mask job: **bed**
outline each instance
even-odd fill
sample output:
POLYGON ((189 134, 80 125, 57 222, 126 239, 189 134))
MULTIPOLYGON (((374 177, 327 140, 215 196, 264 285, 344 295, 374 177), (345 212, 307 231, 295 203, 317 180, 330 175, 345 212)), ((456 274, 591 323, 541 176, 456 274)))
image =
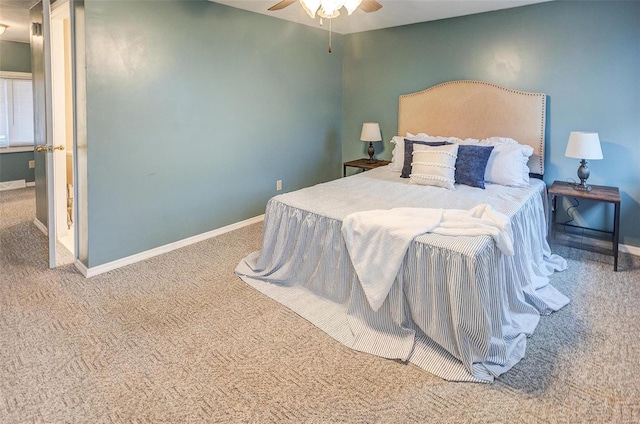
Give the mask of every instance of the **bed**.
MULTIPOLYGON (((352 176, 277 196, 269 200, 266 208, 262 249, 242 259, 235 271, 246 283, 305 318, 339 342, 355 350, 407 362, 449 381, 490 382, 516 364, 525 354, 527 337, 533 334, 540 318, 562 308, 570 301, 549 283, 551 273, 566 268, 565 260, 552 254, 546 240, 546 188, 541 179, 532 178, 520 188, 487 183, 484 189, 458 184, 451 190, 436 186, 414 184, 412 180, 399 178, 398 171, 386 166, 352 176), (343 222, 358 213, 391 210, 398 207, 419 210, 467 210, 486 204, 508 219, 513 252, 507 256, 490 235, 452 236, 429 232, 413 238, 402 258, 399 270, 379 307, 373 308, 355 269, 343 236, 343 222)), ((512 138, 534 150, 526 165, 533 175, 543 175, 546 95, 508 89, 478 81, 454 81, 402 96, 399 101, 398 135, 425 133, 479 139, 498 135, 512 138)), ((384 265, 384 257, 373 268, 384 265)))

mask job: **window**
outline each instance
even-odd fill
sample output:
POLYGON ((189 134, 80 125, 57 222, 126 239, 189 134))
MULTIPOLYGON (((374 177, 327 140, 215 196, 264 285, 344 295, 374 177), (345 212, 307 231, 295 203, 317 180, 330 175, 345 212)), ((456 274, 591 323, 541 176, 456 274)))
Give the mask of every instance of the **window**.
POLYGON ((32 83, 30 74, 20 74, 20 76, 10 77, 0 76, 0 147, 8 147, 30 145, 34 145, 34 125, 33 104, 32 83))

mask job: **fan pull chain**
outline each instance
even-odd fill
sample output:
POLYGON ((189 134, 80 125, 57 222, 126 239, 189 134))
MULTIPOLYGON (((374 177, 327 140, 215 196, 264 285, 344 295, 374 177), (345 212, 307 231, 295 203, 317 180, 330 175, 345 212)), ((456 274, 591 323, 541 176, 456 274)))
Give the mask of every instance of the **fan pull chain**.
POLYGON ((329 33, 329 43, 328 52, 331 53, 332 53, 332 45, 331 47, 332 41, 332 19, 329 19, 330 24, 328 25, 330 26, 329 33))

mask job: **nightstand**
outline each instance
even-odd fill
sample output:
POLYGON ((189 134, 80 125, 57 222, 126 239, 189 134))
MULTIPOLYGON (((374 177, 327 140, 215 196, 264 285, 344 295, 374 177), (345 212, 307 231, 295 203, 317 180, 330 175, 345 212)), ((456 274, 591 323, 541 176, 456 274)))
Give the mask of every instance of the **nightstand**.
POLYGON ((346 167, 352 167, 359 168, 364 170, 368 170, 387 165, 391 162, 390 161, 382 160, 374 160, 373 162, 369 162, 369 159, 365 158, 355 160, 346 162, 343 163, 343 176, 346 176, 346 167))
MULTIPOLYGON (((613 232, 596 230, 599 232, 607 234, 611 236, 612 249, 604 249, 594 246, 576 245, 572 243, 565 244, 582 249, 610 255, 614 257, 614 271, 617 271, 618 262, 619 229, 620 207, 621 198, 618 187, 613 187, 592 185, 592 191, 583 191, 574 189, 575 184, 556 180, 548 190, 548 194, 551 206, 551 216, 549 222, 549 226, 548 233, 550 241, 556 239, 556 201, 559 196, 583 199, 588 199, 592 201, 610 203, 614 204, 613 232)), ((568 224, 557 224, 580 229, 591 230, 591 229, 568 224)))

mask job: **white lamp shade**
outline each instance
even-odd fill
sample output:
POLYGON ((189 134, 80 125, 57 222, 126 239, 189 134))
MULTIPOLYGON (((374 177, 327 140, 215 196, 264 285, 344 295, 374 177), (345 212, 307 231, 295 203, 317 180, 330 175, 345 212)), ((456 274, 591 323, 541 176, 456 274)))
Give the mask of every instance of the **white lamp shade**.
POLYGON ((378 123, 371 122, 363 123, 360 139, 362 141, 369 142, 380 141, 382 140, 380 128, 378 123))
POLYGON ((567 157, 582 159, 603 159, 603 156, 598 133, 592 132, 572 132, 571 131, 566 150, 565 155, 567 157))

